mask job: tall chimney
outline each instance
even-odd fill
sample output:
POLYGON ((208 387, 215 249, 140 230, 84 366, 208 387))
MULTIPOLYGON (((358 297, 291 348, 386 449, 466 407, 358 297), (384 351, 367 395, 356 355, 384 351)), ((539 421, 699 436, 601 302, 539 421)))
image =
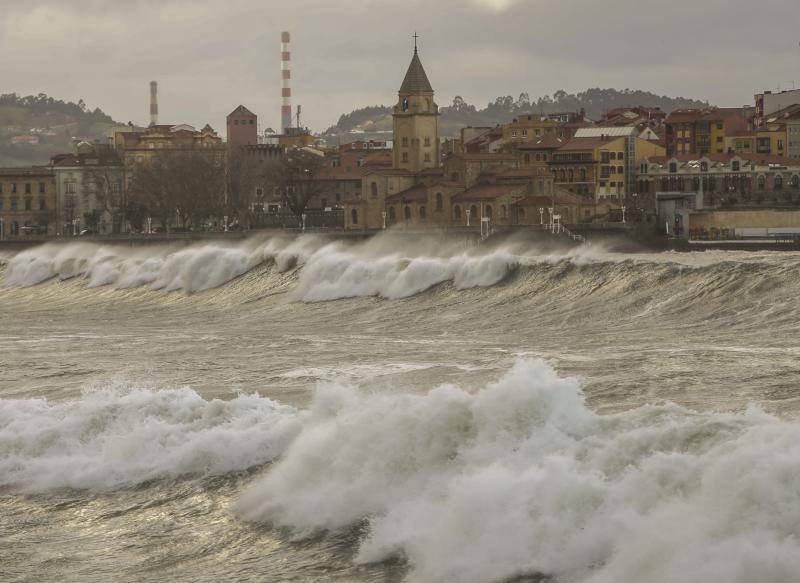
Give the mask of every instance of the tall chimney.
POLYGON ((158 111, 157 88, 157 81, 150 81, 150 125, 158 125, 158 111))
POLYGON ((290 38, 290 34, 287 30, 281 33, 281 60, 282 92, 281 125, 283 134, 286 134, 292 123, 291 91, 290 84, 291 75, 290 68, 290 52, 289 48, 290 38))

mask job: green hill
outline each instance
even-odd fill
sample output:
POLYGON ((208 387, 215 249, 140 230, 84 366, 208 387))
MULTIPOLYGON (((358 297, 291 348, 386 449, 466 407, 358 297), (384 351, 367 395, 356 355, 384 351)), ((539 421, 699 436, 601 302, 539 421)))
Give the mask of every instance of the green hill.
MULTIPOLYGON (((703 107, 709 106, 706 102, 680 97, 661 96, 645 91, 626 89, 622 90, 593 88, 576 94, 558 91, 552 96, 547 95, 533 100, 526 92, 515 99, 511 96, 499 97, 482 109, 468 103, 458 95, 449 106, 440 107, 442 136, 453 137, 457 135, 460 128, 467 126, 493 126, 511 121, 514 117, 524 113, 537 113, 576 112, 584 109, 589 119, 598 119, 607 111, 614 108, 636 106, 659 107, 667 113, 675 109, 703 107)), ((341 116, 337 124, 326 131, 325 135, 340 139, 355 138, 391 139, 392 119, 392 108, 387 106, 370 106, 341 116)))
POLYGON ((0 166, 19 166, 39 164, 46 164, 52 155, 73 150, 73 138, 92 140, 96 139, 105 140, 111 129, 120 125, 99 108, 89 109, 81 99, 76 103, 57 100, 42 93, 23 97, 13 93, 0 95, 0 166))

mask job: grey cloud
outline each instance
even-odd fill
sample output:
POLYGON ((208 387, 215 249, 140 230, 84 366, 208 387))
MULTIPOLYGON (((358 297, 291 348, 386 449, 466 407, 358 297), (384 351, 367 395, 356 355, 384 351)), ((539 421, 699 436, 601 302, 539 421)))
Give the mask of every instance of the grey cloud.
POLYGON ((171 0, 165 1, 35 0, 24 3, 0 0, 0 66, 3 92, 35 93, 43 91, 60 98, 86 100, 91 106, 99 106, 119 120, 146 121, 149 79, 159 79, 163 120, 223 127, 224 116, 241 102, 258 113, 264 127, 279 125, 279 32, 284 29, 292 30, 295 103, 302 103, 306 122, 318 131, 334 123, 339 115, 360 106, 392 102, 410 57, 413 30, 421 33, 421 55, 442 105, 458 93, 478 106, 501 94, 545 94, 561 88, 574 92, 591 86, 640 88, 675 95, 703 98, 722 105, 740 105, 751 100, 754 91, 797 80, 800 55, 795 30, 800 11, 797 0, 765 0, 757 4, 740 0, 716 0, 663 2, 628 0, 425 0, 290 0, 171 0))

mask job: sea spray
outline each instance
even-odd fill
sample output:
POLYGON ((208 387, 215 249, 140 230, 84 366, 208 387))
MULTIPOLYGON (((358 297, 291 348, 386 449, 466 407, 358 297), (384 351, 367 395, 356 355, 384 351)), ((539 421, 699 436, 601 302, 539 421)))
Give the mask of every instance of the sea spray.
POLYGON ((296 410, 256 395, 240 395, 230 400, 206 400, 190 389, 151 390, 109 388, 85 392, 79 399, 52 402, 44 399, 0 399, 0 485, 24 492, 33 492, 64 488, 104 490, 138 484, 153 479, 195 475, 215 475, 247 468, 267 462, 280 454, 299 430, 300 418, 296 410))
POLYGON ((294 528, 300 534, 340 528, 368 517, 370 526, 357 558, 361 562, 374 562, 401 555, 409 563, 409 582, 487 582, 528 574, 547 574, 559 580, 586 583, 668 583, 673 581, 747 583, 758 580, 790 583, 800 570, 800 424, 778 420, 754 408, 742 413, 696 413, 671 404, 653 405, 605 417, 587 410, 577 379, 561 378, 543 361, 521 361, 500 381, 472 394, 453 386, 442 386, 425 395, 367 394, 334 385, 319 389, 301 431, 280 460, 238 501, 237 512, 245 519, 294 528))

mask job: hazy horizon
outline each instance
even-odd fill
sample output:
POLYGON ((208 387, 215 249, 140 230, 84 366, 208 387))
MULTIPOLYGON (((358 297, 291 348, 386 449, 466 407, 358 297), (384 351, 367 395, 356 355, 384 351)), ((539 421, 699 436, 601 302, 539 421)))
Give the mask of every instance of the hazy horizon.
POLYGON ((4 16, 0 31, 1 63, 5 76, 2 93, 35 94, 42 92, 65 101, 83 99, 91 108, 99 107, 118 121, 145 124, 148 118, 149 80, 158 80, 161 120, 166 123, 209 124, 224 133, 224 116, 241 103, 259 115, 262 128, 279 126, 280 85, 279 34, 284 29, 292 32, 293 105, 302 104, 304 124, 319 132, 334 124, 340 115, 364 106, 392 103, 412 53, 414 30, 420 34, 420 54, 441 105, 448 105, 456 94, 480 108, 499 95, 551 95, 560 88, 572 93, 592 87, 645 90, 662 95, 706 100, 719 106, 742 106, 759 90, 793 87, 800 55, 793 25, 800 13, 800 6, 787 0, 766 0, 758 13, 780 15, 757 44, 740 40, 752 38, 753 12, 750 2, 713 0, 701 4, 680 2, 670 10, 643 7, 638 1, 616 0, 602 4, 523 0, 440 0, 435 3, 409 0, 401 4, 380 0, 344 0, 334 4, 317 0, 301 0, 291 3, 233 0, 223 5, 206 0, 135 0, 127 2, 33 0, 25 5, 0 0, 4 16))

